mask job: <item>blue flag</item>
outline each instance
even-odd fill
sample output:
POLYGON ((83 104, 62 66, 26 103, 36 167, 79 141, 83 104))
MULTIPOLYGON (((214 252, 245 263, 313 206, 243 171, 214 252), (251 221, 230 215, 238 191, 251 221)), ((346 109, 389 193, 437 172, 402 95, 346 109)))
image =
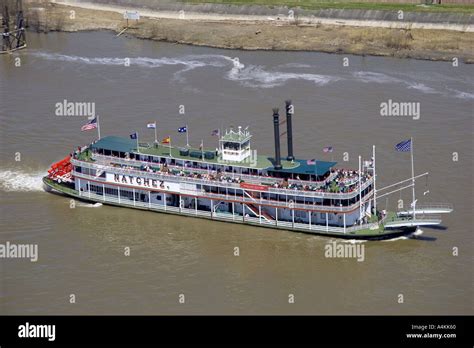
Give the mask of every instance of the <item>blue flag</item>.
POLYGON ((411 139, 409 139, 401 142, 395 145, 396 152, 397 151, 402 152, 406 152, 411 151, 411 139))
POLYGON ((187 131, 187 127, 185 126, 183 127, 178 128, 178 132, 181 133, 186 133, 187 131))
POLYGON ((130 134, 130 138, 133 139, 137 139, 137 132, 133 132, 135 133, 130 134))

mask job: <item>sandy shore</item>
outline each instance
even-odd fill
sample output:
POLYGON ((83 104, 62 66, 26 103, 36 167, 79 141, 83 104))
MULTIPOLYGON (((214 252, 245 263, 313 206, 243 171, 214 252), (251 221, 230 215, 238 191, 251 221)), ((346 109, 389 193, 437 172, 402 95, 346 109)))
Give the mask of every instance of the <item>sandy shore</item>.
MULTIPOLYGON (((141 19, 122 35, 132 35, 139 38, 231 49, 258 50, 300 50, 347 54, 389 56, 420 59, 449 61, 456 58, 467 63, 474 63, 474 31, 447 30, 440 27, 428 29, 422 29, 412 25, 408 28, 395 28, 371 22, 347 25, 347 21, 338 21, 330 18, 325 22, 319 21, 315 23, 300 18, 296 21, 280 20, 266 16, 247 16, 189 13, 161 12, 140 10, 141 19)), ((41 2, 29 4, 27 13, 31 29, 41 31, 52 31, 112 30, 118 33, 123 30, 125 23, 123 16, 124 8, 81 3, 81 7, 66 4, 41 2)))

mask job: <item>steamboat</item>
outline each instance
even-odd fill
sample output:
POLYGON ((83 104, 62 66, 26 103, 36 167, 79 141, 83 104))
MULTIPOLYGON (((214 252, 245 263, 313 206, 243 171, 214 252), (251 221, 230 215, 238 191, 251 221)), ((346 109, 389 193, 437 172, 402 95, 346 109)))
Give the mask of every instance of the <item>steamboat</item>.
POLYGON ((339 169, 336 162, 299 159, 294 156, 292 127, 293 107, 291 101, 286 100, 286 120, 280 121, 279 110, 273 108, 274 156, 259 156, 251 147, 251 132, 246 128, 230 129, 213 134, 218 136, 218 147, 211 151, 202 147, 196 148, 171 146, 170 140, 158 143, 155 135, 155 143, 140 143, 136 133, 128 137, 106 136, 97 140, 86 146, 81 147, 62 160, 52 165, 43 181, 46 190, 84 201, 208 219, 350 239, 387 239, 413 233, 420 226, 430 226, 442 224, 438 214, 449 213, 454 209, 448 204, 418 205, 415 196, 415 180, 429 173, 415 176, 413 166, 413 139, 403 143, 398 150, 411 152, 412 177, 382 188, 376 188, 376 176, 375 145, 369 161, 362 161, 360 155, 358 169, 339 169), (413 199, 409 209, 393 212, 377 209, 377 199, 408 188, 413 188, 413 199), (285 122, 288 151, 286 158, 282 156, 280 145, 280 128, 285 122))

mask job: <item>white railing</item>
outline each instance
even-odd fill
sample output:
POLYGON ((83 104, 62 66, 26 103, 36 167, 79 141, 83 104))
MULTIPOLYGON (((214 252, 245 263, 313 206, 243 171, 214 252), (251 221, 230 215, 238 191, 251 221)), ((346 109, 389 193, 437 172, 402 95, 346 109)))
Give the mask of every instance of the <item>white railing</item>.
MULTIPOLYGON (((99 162, 106 164, 113 163, 118 163, 126 165, 135 165, 137 166, 145 164, 150 165, 160 165, 160 163, 140 160, 119 158, 120 157, 109 156, 93 153, 92 158, 99 162)), ((247 174, 230 173, 224 171, 225 174, 233 177, 233 178, 237 177, 243 179, 247 182, 251 183, 260 184, 264 183, 269 184, 274 184, 279 181, 277 178, 247 174)), ((312 181, 292 179, 288 180, 290 184, 313 185, 321 186, 332 179, 338 174, 333 172, 323 181, 312 181)), ((169 165, 167 166, 178 170, 193 171, 203 173, 209 173, 209 171, 217 171, 215 170, 208 170, 207 168, 185 167, 177 165, 169 165)), ((193 161, 191 159, 184 161, 193 161)), ((219 163, 214 165, 220 165, 219 163)))
MULTIPOLYGON (((173 191, 169 193, 181 194, 185 194, 193 196, 199 196, 215 200, 232 200, 240 203, 259 204, 291 209, 299 209, 311 211, 343 212, 350 212, 358 208, 360 202, 357 202, 350 206, 328 206, 309 204, 305 204, 290 202, 282 202, 278 201, 261 199, 257 201, 255 199, 246 197, 229 194, 222 194, 206 192, 205 190, 197 191, 199 190, 188 190, 182 187, 179 192, 173 191)), ((87 180, 96 180, 98 179, 105 184, 117 185, 106 181, 102 178, 97 178, 97 177, 73 171, 74 176, 87 180)), ((370 193, 363 198, 363 202, 369 200, 373 193, 370 193)), ((137 188, 146 190, 148 187, 137 187, 137 188)), ((166 179, 170 178, 165 176, 166 179)), ((137 172, 141 173, 143 172, 139 171, 137 172)), ((155 175, 154 179, 156 179, 155 175)))
MULTIPOLYGON (((357 188, 350 192, 346 193, 337 193, 314 191, 308 191, 293 189, 269 188, 267 192, 274 193, 279 193, 289 195, 307 196, 312 197, 331 199, 350 199, 359 195, 359 189, 357 188)), ((364 190, 372 183, 373 179, 371 178, 363 183, 361 187, 362 192, 364 190)))
POLYGON ((430 215, 420 215, 419 217, 417 214, 414 220, 412 216, 401 217, 403 216, 397 216, 385 219, 384 219, 383 223, 385 224, 402 222, 415 221, 428 221, 435 220, 437 221, 442 219, 439 215, 428 214, 430 215))
MULTIPOLYGON (((453 205, 449 203, 432 203, 426 202, 428 203, 416 204, 416 210, 430 209, 430 208, 434 209, 438 209, 453 210, 453 205)), ((408 210, 413 211, 413 207, 408 210)))
POLYGON ((356 225, 348 227, 346 227, 346 233, 356 231, 362 229, 374 229, 379 227, 379 224, 377 223, 369 223, 371 224, 356 225))
MULTIPOLYGON (((176 182, 183 182, 227 188, 234 188, 241 189, 240 184, 223 181, 200 178, 192 178, 184 176, 179 176, 171 174, 166 174, 162 172, 154 172, 152 173, 145 171, 127 168, 113 167, 109 164, 101 164, 83 161, 75 159, 71 159, 71 164, 92 169, 106 170, 111 173, 128 174, 154 179, 168 180, 176 182)), ((359 190, 355 189, 348 193, 335 193, 315 191, 311 191, 292 189, 287 189, 268 187, 265 192, 273 194, 282 194, 296 196, 316 198, 327 199, 351 199, 359 195, 359 190)), ((363 183, 361 190, 365 190, 372 182, 374 178, 371 178, 363 183)), ((128 162, 132 160, 124 160, 128 162)))
POLYGON ((344 234, 364 229, 368 229, 379 226, 376 223, 347 227, 338 227, 315 224, 297 223, 285 221, 267 221, 264 219, 246 216, 236 215, 229 213, 216 212, 212 214, 210 211, 205 211, 197 209, 191 209, 152 203, 148 202, 134 201, 127 198, 121 198, 110 196, 106 194, 101 195, 90 192, 79 192, 80 196, 98 202, 114 203, 118 205, 142 208, 150 210, 166 212, 173 212, 191 216, 201 216, 218 220, 230 220, 238 222, 245 222, 255 224, 272 226, 282 228, 335 233, 344 234))

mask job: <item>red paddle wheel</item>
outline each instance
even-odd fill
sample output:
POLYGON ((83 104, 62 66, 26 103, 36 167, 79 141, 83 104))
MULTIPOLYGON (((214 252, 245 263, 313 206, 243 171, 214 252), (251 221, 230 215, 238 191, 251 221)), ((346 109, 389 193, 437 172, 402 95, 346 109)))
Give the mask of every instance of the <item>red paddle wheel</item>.
POLYGON ((69 155, 63 159, 51 165, 51 167, 48 171, 48 176, 49 178, 58 182, 72 182, 71 175, 72 167, 72 163, 71 165, 70 160, 71 156, 69 155))

